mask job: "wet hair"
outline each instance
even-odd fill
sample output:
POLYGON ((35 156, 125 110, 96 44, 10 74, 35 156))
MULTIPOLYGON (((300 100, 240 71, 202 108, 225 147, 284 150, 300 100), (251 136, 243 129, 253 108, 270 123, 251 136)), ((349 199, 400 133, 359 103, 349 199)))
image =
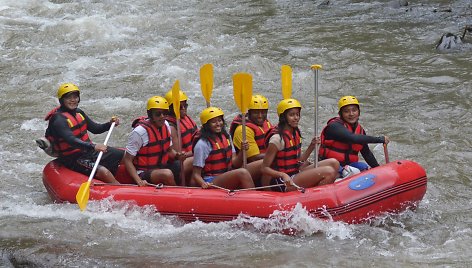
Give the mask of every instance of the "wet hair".
MULTIPOLYGON (((210 124, 208 122, 204 124, 201 129, 201 138, 203 138, 207 140, 208 141, 210 137, 211 138, 216 136, 216 134, 212 132, 210 128, 210 124)), ((221 116, 221 117, 223 121, 223 125, 221 134, 225 136, 228 139, 230 139, 230 135, 228 133, 226 129, 227 125, 225 121, 223 116, 221 116)))

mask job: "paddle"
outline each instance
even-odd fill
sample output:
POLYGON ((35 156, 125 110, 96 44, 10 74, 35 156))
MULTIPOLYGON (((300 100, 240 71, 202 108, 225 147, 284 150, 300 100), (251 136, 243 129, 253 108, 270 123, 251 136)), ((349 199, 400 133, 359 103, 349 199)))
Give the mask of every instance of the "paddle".
MULTIPOLYGON (((174 113, 176 117, 176 127, 179 144, 178 148, 176 148, 180 153, 182 149, 181 147, 182 143, 180 125, 180 91, 179 80, 176 80, 172 88, 172 98, 174 113)), ((180 174, 181 186, 185 186, 184 172, 183 161, 180 161, 180 168, 181 166, 180 174)))
MULTIPOLYGON (((312 65, 311 68, 314 72, 314 93, 315 97, 314 102, 315 100, 315 109, 314 114, 315 112, 314 118, 315 116, 314 129, 314 134, 316 138, 318 135, 318 97, 319 77, 319 70, 323 67, 320 65, 312 65)), ((318 161, 319 145, 317 144, 315 149, 314 156, 315 167, 318 167, 318 161)))
POLYGON ((387 144, 383 144, 385 158, 385 162, 388 163, 389 163, 389 156, 387 146, 387 144))
MULTIPOLYGON (((76 199, 77 203, 78 204, 81 211, 84 211, 87 205, 89 198, 91 180, 92 180, 98 167, 98 165, 100 161, 103 154, 103 152, 100 152, 95 163, 87 182, 82 183, 76 195, 76 199)), ((106 145, 108 141, 115 126, 115 122, 112 122, 112 123, 105 140, 103 145, 106 145)))
POLYGON ((204 97, 205 98, 207 107, 210 107, 210 101, 212 93, 213 85, 213 65, 211 64, 204 64, 200 69, 200 74, 201 90, 204 97))
MULTIPOLYGON (((252 96, 252 76, 247 73, 238 73, 233 76, 233 82, 234 98, 237 105, 239 109, 242 114, 242 143, 246 143, 246 124, 245 120, 248 109, 252 96)), ((246 156, 246 152, 241 145, 241 149, 243 154, 243 168, 246 168, 247 162, 246 156)))
POLYGON ((286 99, 291 98, 292 92, 292 71, 291 67, 287 65, 283 65, 281 68, 281 75, 282 89, 282 93, 283 99, 286 99))

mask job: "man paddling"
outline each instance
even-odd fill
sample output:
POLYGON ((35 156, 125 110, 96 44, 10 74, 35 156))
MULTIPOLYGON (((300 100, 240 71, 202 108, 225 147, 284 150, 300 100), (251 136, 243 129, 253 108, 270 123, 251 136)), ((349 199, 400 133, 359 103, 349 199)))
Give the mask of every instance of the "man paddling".
POLYGON ((45 120, 49 122, 45 137, 37 140, 38 145, 51 155, 57 157, 58 161, 68 168, 75 171, 86 175, 90 175, 100 151, 104 153, 95 174, 95 178, 108 183, 119 183, 114 176, 117 170, 118 166, 124 155, 124 151, 101 144, 96 144, 91 141, 87 131, 89 131, 95 134, 100 134, 109 130, 112 122, 119 126, 119 119, 113 116, 110 122, 100 124, 96 123, 85 114, 78 106, 80 102, 80 90, 75 84, 69 83, 65 83, 60 86, 57 92, 57 96, 61 105, 55 108, 48 113, 45 120))

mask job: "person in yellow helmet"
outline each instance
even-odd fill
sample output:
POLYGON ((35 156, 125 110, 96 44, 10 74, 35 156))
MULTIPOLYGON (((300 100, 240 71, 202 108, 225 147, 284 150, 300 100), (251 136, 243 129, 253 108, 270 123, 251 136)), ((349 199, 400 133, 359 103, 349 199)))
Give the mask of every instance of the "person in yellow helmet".
MULTIPOLYGON (((236 154, 230 136, 226 130, 226 124, 224 120, 224 113, 220 108, 214 107, 208 107, 201 112, 200 119, 202 126, 198 134, 194 138, 194 154, 192 180, 203 188, 208 188, 214 185, 228 189, 247 188, 252 188, 254 185, 251 175, 248 170, 241 168, 234 168, 242 165, 243 158, 241 152, 236 154)), ((247 142, 242 148, 247 150, 247 142)))
POLYGON ((297 190, 296 186, 307 188, 327 184, 333 183, 337 177, 339 167, 339 163, 334 159, 327 159, 319 162, 317 167, 307 161, 309 156, 319 142, 319 138, 314 137, 306 150, 302 155, 301 133, 298 127, 300 119, 300 114, 302 106, 297 99, 283 99, 278 105, 277 112, 279 119, 278 125, 272 128, 267 135, 265 140, 267 149, 262 164, 262 173, 269 177, 270 182, 263 180, 262 186, 275 185, 271 189, 275 191, 279 191, 283 192, 297 190))
MULTIPOLYGON (((248 111, 246 121, 246 139, 249 145, 249 148, 247 152, 247 159, 248 163, 262 159, 266 150, 264 140, 266 134, 272 126, 270 122, 267 118, 267 114, 269 107, 269 102, 263 95, 253 95, 250 103, 248 107, 248 111)), ((235 148, 237 152, 241 149, 242 135, 242 115, 238 114, 233 120, 230 127, 230 135, 232 136, 235 148)))
MULTIPOLYGON (((181 134, 180 140, 179 141, 177 130, 177 120, 176 115, 174 110, 173 99, 173 94, 171 89, 166 93, 165 97, 168 103, 170 104, 169 109, 169 113, 166 117, 166 119, 169 124, 171 128, 171 132, 172 140, 176 148, 181 148, 181 150, 187 157, 183 163, 184 173, 184 177, 188 180, 190 179, 193 167, 192 165, 193 159, 192 144, 192 139, 193 135, 197 132, 198 128, 196 124, 193 119, 189 116, 187 112, 188 104, 188 97, 183 91, 179 90, 180 111, 180 115, 179 126, 181 134)), ((191 181, 186 181, 187 186, 191 181)))
POLYGON ((319 151, 319 159, 334 158, 340 161, 341 169, 347 165, 354 167, 361 171, 373 167, 380 166, 368 145, 370 143, 389 143, 389 138, 386 136, 375 137, 366 135, 365 131, 359 123, 360 111, 360 105, 358 99, 353 96, 342 96, 338 102, 338 116, 330 119, 321 133, 321 145, 319 151), (361 153, 367 164, 359 161, 358 153, 361 153))
POLYGON ((169 111, 169 104, 165 98, 160 96, 154 96, 148 99, 146 108, 147 112, 147 116, 143 116, 135 120, 132 124, 133 129, 129 136, 124 158, 124 162, 127 172, 139 186, 145 186, 149 183, 154 184, 162 183, 166 185, 174 186, 180 177, 180 164, 175 161, 170 161, 170 159, 179 159, 185 156, 176 152, 172 143, 171 130, 169 124, 165 119, 169 111))
POLYGON ((95 178, 105 182, 117 184, 119 183, 114 176, 123 157, 125 151, 101 144, 97 144, 92 142, 88 134, 89 131, 95 134, 103 133, 109 130, 113 121, 119 126, 119 118, 113 117, 109 122, 101 124, 96 123, 86 115, 84 111, 78 108, 80 101, 80 90, 75 84, 69 83, 65 83, 59 86, 57 93, 57 98, 59 99, 60 105, 49 112, 45 119, 48 123, 48 127, 46 131, 46 139, 40 139, 36 141, 40 147, 48 151, 50 155, 57 156, 58 161, 68 168, 75 171, 86 175, 90 175, 100 151, 104 153, 95 174, 95 178), (48 142, 52 145, 48 148, 48 142))

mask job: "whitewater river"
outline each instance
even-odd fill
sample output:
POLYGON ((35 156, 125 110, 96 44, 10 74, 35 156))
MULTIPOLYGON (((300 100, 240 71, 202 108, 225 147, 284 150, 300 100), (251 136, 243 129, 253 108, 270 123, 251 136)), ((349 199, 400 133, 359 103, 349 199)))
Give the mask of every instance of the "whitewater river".
MULTIPOLYGON (((466 24, 472 24, 472 5, 470 0, 451 1, 439 0, 410 1, 408 7, 382 1, 337 0, 323 6, 323 1, 298 0, 247 1, 134 1, 0 0, 0 267, 261 267, 470 267, 472 238, 471 163, 472 50, 469 44, 453 51, 437 52, 434 44, 447 31, 458 35, 466 24), (290 237, 266 230, 281 230, 277 221, 241 218, 229 223, 207 224, 199 222, 184 224, 177 219, 160 216, 150 208, 138 208, 109 200, 89 203, 87 211, 81 213, 75 204, 53 204, 42 183, 42 168, 52 159, 35 146, 34 139, 43 135, 46 125, 44 115, 57 104, 55 93, 62 82, 75 82, 81 89, 81 108, 98 122, 108 121, 112 115, 118 115, 124 124, 113 131, 110 145, 125 146, 132 119, 145 113, 145 100, 154 94, 164 95, 177 78, 190 99, 190 113, 196 120, 205 103, 200 91, 199 68, 206 63, 214 63, 215 80, 212 104, 223 107, 229 120, 238 112, 232 96, 232 74, 243 71, 253 74, 254 92, 266 95, 271 103, 270 120, 275 121, 275 104, 281 99, 280 66, 287 63, 293 67, 293 96, 302 101, 302 131, 307 138, 314 133, 314 93, 312 64, 321 64, 318 119, 321 126, 336 113, 337 100, 344 95, 356 95, 361 103, 361 122, 369 134, 390 136, 391 142, 389 146, 390 159, 411 159, 421 164, 428 173, 428 190, 417 211, 387 216, 365 225, 350 225, 311 219, 301 207, 292 212, 290 222, 303 231, 298 235, 290 237)), ((371 145, 372 150, 380 162, 384 162, 382 146, 371 145)), ((97 143, 106 139, 103 134, 91 136, 97 143)))

